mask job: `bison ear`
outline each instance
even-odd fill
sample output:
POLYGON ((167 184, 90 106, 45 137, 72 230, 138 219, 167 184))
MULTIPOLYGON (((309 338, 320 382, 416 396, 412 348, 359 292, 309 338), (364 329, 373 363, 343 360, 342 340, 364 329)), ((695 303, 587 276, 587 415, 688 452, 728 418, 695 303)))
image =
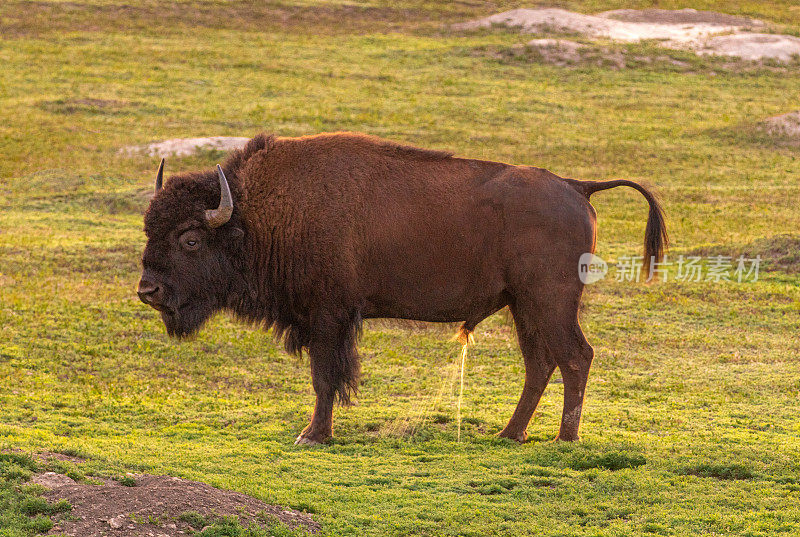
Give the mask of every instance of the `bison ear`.
POLYGON ((244 232, 241 228, 237 227, 235 227, 231 229, 231 235, 234 240, 241 240, 244 236, 244 232))

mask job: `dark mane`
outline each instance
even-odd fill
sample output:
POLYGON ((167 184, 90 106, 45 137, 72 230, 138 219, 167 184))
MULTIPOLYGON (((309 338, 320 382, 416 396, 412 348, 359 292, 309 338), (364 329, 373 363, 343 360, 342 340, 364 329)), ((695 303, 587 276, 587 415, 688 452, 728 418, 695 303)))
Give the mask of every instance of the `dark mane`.
POLYGON ((236 173, 249 159, 259 151, 271 148, 276 140, 274 134, 260 133, 248 141, 243 148, 232 151, 225 160, 223 167, 227 172, 229 169, 231 174, 236 175, 236 173))

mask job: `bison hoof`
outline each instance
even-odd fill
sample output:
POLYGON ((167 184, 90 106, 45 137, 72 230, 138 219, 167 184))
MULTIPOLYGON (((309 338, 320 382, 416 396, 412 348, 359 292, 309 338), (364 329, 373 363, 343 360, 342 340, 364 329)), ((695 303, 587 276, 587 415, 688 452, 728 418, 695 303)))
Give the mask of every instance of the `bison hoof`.
POLYGON ((562 436, 560 435, 556 437, 555 442, 574 442, 579 441, 579 437, 577 436, 562 436))
POLYGON ((304 445, 311 446, 318 445, 323 443, 328 439, 319 439, 307 436, 301 435, 297 437, 296 441, 293 443, 296 445, 304 445))
POLYGON ((521 444, 525 443, 527 440, 527 432, 525 431, 519 432, 515 432, 503 430, 498 435, 498 437, 510 439, 515 441, 521 444))

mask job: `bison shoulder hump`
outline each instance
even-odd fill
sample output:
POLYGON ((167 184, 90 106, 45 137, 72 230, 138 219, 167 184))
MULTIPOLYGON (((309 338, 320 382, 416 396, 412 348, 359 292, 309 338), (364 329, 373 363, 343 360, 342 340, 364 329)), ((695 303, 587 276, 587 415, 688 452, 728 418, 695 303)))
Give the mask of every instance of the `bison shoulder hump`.
POLYGON ((399 144, 391 141, 381 140, 381 149, 388 154, 404 159, 427 160, 443 160, 452 157, 454 153, 447 151, 420 148, 415 146, 409 145, 399 144))

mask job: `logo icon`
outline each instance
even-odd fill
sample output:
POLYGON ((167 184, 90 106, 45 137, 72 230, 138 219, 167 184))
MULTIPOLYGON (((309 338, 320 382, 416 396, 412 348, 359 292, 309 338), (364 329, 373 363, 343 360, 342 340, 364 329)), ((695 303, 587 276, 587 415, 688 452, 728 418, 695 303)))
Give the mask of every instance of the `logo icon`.
POLYGON ((603 259, 591 253, 588 252, 581 255, 578 265, 579 277, 582 283, 587 284, 592 284, 604 278, 608 271, 608 265, 603 259))

